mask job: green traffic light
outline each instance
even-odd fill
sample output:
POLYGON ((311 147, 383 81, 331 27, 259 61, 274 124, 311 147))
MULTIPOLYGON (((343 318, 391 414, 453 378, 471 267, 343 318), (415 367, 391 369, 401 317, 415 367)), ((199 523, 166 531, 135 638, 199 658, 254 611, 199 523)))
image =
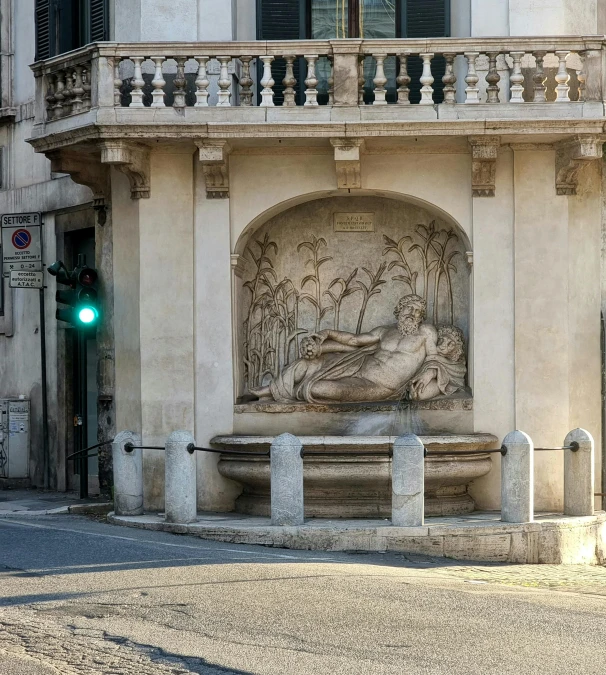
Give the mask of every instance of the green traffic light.
POLYGON ((98 313, 96 309, 91 307, 84 307, 78 310, 78 318, 80 322, 84 324, 89 325, 96 321, 98 317, 98 313))

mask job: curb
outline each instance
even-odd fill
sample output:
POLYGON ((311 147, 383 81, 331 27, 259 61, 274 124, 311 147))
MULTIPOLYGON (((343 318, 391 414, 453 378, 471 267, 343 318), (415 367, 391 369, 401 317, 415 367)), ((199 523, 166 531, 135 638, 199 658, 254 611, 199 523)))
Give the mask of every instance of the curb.
POLYGON ((107 502, 108 503, 90 504, 79 504, 75 505, 58 507, 53 509, 36 510, 8 511, 4 512, 0 511, 0 518, 33 518, 46 515, 58 515, 69 514, 76 515, 99 514, 103 515, 109 513, 113 508, 113 503, 107 502))

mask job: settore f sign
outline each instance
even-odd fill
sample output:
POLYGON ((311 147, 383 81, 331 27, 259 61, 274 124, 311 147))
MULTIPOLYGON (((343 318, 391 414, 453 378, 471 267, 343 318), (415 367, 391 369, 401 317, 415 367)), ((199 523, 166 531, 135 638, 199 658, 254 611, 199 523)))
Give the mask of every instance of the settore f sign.
POLYGON ((0 217, 0 222, 2 233, 2 247, 3 275, 9 278, 12 272, 22 271, 31 272, 42 272, 41 237, 41 220, 40 213, 25 213, 23 214, 5 214, 0 217))

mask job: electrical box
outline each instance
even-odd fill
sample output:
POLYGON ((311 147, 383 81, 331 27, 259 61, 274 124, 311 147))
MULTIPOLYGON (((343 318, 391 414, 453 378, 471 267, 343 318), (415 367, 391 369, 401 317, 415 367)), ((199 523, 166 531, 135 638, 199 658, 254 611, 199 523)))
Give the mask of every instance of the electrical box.
POLYGON ((0 478, 29 478, 30 427, 30 401, 25 399, 0 399, 0 478))

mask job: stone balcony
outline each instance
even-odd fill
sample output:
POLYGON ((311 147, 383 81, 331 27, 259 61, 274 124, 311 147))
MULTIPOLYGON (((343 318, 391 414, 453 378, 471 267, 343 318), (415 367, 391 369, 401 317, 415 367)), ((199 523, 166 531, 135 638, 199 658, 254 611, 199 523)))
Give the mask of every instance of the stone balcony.
POLYGON ((360 40, 194 43, 99 43, 32 65, 37 82, 36 119, 32 142, 37 151, 46 152, 86 141, 127 137, 131 139, 219 138, 223 139, 324 138, 432 135, 464 136, 488 134, 517 137, 603 133, 604 115, 604 36, 575 37, 451 38, 413 40, 360 40))

